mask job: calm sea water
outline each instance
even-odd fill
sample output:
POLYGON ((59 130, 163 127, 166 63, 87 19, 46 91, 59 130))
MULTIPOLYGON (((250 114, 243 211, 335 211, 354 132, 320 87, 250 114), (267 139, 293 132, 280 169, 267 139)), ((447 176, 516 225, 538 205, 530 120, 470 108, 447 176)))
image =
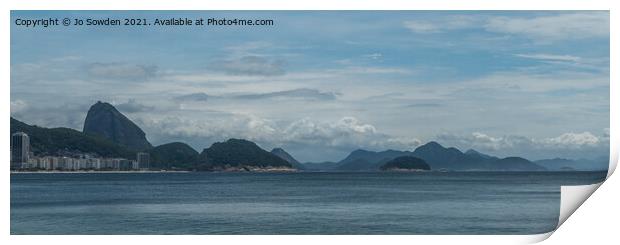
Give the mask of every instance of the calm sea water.
POLYGON ((557 223, 559 213, 561 185, 589 184, 602 181, 606 172, 547 172, 525 173, 464 172, 368 173, 301 173, 127 173, 11 174, 11 210, 10 233, 15 234, 522 234, 543 233, 553 230, 557 223))

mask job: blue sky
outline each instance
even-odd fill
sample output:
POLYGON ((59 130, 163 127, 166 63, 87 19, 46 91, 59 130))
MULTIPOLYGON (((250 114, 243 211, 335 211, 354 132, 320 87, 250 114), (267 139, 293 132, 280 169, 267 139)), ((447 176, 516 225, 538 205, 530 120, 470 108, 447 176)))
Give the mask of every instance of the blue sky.
POLYGON ((62 126, 81 129, 88 106, 98 100, 109 101, 141 126, 155 145, 173 141, 186 141, 199 151, 213 143, 232 137, 254 140, 265 148, 282 147, 302 161, 339 160, 356 148, 410 150, 431 140, 463 150, 471 148, 499 156, 519 155, 534 159, 557 157, 579 158, 606 155, 609 147, 609 12, 603 11, 325 11, 270 12, 238 11, 171 12, 151 11, 118 12, 12 11, 12 20, 19 18, 166 18, 177 17, 206 18, 274 19, 275 26, 141 27, 68 27, 28 28, 11 25, 11 115, 28 123, 51 127, 62 126))

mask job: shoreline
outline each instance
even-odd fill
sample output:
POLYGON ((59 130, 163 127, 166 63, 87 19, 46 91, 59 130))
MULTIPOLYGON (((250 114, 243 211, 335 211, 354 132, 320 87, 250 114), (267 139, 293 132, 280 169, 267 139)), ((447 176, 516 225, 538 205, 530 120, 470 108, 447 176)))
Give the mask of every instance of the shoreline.
POLYGON ((546 173, 572 173, 595 172, 607 172, 607 170, 586 170, 564 171, 449 171, 445 172, 441 171, 428 171, 396 170, 374 171, 317 171, 299 170, 267 169, 247 171, 248 170, 228 169, 226 170, 202 171, 172 170, 160 171, 155 170, 143 171, 10 171, 10 174, 129 174, 134 173, 138 174, 161 173, 410 173, 414 174, 417 173, 546 173))
POLYGON ((174 173, 188 173, 193 171, 183 171, 177 170, 163 171, 159 171, 151 170, 149 171, 12 171, 9 173, 14 174, 39 174, 37 173, 46 174, 65 173, 69 174, 69 173, 73 174, 88 173, 169 173, 167 172, 174 173))

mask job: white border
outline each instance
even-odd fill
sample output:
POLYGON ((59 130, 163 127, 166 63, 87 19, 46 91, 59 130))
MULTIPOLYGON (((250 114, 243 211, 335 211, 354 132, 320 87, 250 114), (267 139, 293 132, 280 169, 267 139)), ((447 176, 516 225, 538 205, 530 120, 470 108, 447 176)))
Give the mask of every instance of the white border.
MULTIPOLYGON (((10 10, 46 9, 69 10, 95 9, 104 10, 126 10, 135 9, 158 10, 329 10, 535 10, 611 10, 611 67, 615 67, 618 52, 613 45, 618 39, 613 27, 618 27, 614 9, 613 1, 593 0, 589 1, 577 0, 548 0, 542 1, 532 0, 512 1, 492 0, 436 0, 432 1, 400 0, 358 1, 351 0, 339 1, 286 1, 270 0, 264 1, 242 0, 216 1, 211 0, 165 1, 161 0, 141 1, 112 0, 104 1, 88 1, 66 0, 46 1, 25 0, 21 1, 2 2, 3 9, 1 31, 6 34, 10 33, 10 10)), ((74 244, 87 242, 92 244, 130 243, 168 244, 174 242, 181 242, 191 244, 218 243, 289 244, 293 242, 297 244, 336 243, 350 243, 373 244, 380 243, 409 244, 413 242, 446 244, 463 243, 491 244, 528 243, 540 241, 549 237, 551 233, 538 235, 516 236, 89 236, 8 236, 10 221, 10 176, 8 170, 2 176, 2 196, 4 200, 0 205, 4 211, 2 215, 3 221, 0 228, 6 234, 3 238, 9 242, 19 244, 41 243, 52 244, 74 244)), ((1 134, 5 139, 9 139, 9 123, 8 116, 10 112, 10 57, 1 61, 4 68, 2 88, 1 92, 5 102, 0 104, 0 109, 7 119, 0 121, 4 129, 1 134)), ((610 126, 611 142, 610 167, 609 176, 614 171, 618 158, 618 129, 610 126)), ((619 125, 617 109, 619 91, 618 86, 611 82, 611 104, 610 125, 619 125)), ((3 162, 8 163, 9 140, 0 141, 3 162)), ((5 54, 10 54, 10 35, 4 35, 1 44, 5 54)), ((611 69, 611 81, 618 81, 618 74, 611 69)), ((581 237, 585 235, 577 232, 572 235, 581 237)), ((616 196, 612 189, 609 193, 600 193, 616 196)), ((586 227, 599 224, 582 224, 586 227)), ((587 210, 581 210, 583 214, 587 210)))

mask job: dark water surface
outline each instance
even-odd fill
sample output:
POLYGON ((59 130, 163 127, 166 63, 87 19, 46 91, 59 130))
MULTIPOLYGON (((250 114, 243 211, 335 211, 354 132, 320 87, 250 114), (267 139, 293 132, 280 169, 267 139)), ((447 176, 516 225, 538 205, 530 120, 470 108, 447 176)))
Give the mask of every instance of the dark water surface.
POLYGON ((529 173, 501 172, 329 173, 294 173, 27 173, 11 174, 11 210, 10 233, 15 234, 524 234, 543 233, 553 230, 557 223, 560 203, 560 186, 597 183, 605 179, 606 172, 533 172, 529 173))

